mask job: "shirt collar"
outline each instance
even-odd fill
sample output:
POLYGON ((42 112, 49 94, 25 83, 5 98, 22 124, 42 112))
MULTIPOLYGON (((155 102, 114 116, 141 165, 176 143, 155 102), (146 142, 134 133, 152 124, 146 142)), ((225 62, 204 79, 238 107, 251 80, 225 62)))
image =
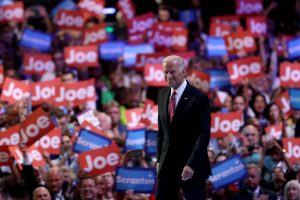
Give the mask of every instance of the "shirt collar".
MULTIPOLYGON (((182 84, 174 91, 176 91, 176 95, 180 98, 182 95, 187 85, 187 81, 185 79, 182 84)), ((171 90, 171 94, 172 94, 174 90, 172 87, 171 90)))

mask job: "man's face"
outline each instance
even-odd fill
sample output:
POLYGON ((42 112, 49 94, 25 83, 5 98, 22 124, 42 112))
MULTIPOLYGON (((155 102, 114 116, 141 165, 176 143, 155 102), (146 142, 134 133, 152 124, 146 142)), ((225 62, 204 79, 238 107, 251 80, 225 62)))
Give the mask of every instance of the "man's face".
POLYGON ((86 179, 82 180, 82 182, 80 188, 81 196, 83 200, 91 200, 96 199, 97 194, 97 190, 96 183, 93 179, 89 178, 90 179, 86 179))
POLYGON ((71 138, 67 136, 63 136, 62 139, 62 148, 64 151, 68 151, 72 150, 72 143, 71 138))
POLYGON ((251 126, 246 127, 244 131, 244 134, 246 138, 248 141, 249 145, 250 145, 254 146, 258 144, 259 140, 259 135, 258 131, 254 126, 250 125, 251 126))
POLYGON ((65 82, 70 83, 74 82, 74 78, 72 73, 67 73, 68 74, 64 74, 62 77, 62 81, 65 82))
POLYGON ((245 183, 246 183, 247 188, 253 191, 256 189, 259 184, 260 178, 259 172, 258 172, 256 168, 252 168, 248 169, 248 178, 247 178, 245 183))
POLYGON ((33 196, 33 200, 51 200, 51 197, 49 191, 43 187, 38 187, 40 188, 36 188, 34 191, 33 196))
POLYGON ((169 60, 163 64, 164 77, 166 82, 168 86, 172 87, 173 89, 177 89, 185 79, 185 68, 179 66, 179 64, 178 60, 169 60))
POLYGON ((60 190, 62 186, 63 181, 63 177, 59 173, 55 171, 50 171, 48 175, 46 180, 47 186, 48 186, 50 191, 56 193, 58 193, 60 190))

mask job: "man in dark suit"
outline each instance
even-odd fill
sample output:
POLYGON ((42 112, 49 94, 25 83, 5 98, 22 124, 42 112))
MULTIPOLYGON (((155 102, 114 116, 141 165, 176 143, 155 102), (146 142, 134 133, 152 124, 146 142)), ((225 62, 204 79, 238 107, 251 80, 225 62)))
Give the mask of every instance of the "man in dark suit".
POLYGON ((273 192, 268 190, 261 187, 260 187, 259 183, 261 179, 261 171, 259 167, 255 164, 248 164, 247 167, 248 176, 245 180, 244 184, 245 184, 243 189, 231 199, 236 200, 255 200, 264 199, 273 200, 277 200, 277 195, 273 192))
POLYGON ((209 98, 185 80, 186 70, 186 65, 182 57, 172 55, 165 58, 162 62, 165 80, 169 87, 164 88, 160 91, 158 97, 159 119, 159 128, 157 140, 158 152, 157 156, 158 160, 158 179, 156 195, 156 200, 176 200, 181 188, 186 200, 201 200, 206 198, 205 189, 207 177, 211 174, 211 170, 207 153, 207 148, 210 138, 210 125, 211 121, 210 112, 209 98))

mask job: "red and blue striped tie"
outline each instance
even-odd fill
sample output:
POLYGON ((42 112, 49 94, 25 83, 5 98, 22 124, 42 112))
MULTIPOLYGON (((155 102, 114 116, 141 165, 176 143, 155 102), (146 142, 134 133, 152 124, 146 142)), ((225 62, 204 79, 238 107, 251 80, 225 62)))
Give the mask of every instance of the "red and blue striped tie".
POLYGON ((176 99, 176 91, 174 90, 171 96, 169 103, 169 113, 170 121, 171 123, 175 112, 175 107, 176 101, 175 97, 176 99))

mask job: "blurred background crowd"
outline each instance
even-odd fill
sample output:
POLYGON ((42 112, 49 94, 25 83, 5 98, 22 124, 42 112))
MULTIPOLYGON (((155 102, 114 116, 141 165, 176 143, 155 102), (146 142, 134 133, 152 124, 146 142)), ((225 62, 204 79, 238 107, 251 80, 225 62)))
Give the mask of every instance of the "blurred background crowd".
MULTIPOLYGON (((0 0, 0 9, 18 3, 22 2, 23 14, 22 19, 5 20, 4 9, 0 11, 0 60, 1 68, 0 81, 2 93, 10 81, 21 81, 24 85, 54 80, 59 78, 62 84, 73 84, 93 79, 95 98, 88 102, 76 104, 57 105, 50 101, 40 102, 33 105, 29 96, 24 95, 19 101, 8 100, 1 93, 0 106, 0 142, 4 146, 2 135, 7 134, 7 130, 23 122, 39 107, 49 115, 61 133, 59 154, 53 155, 46 151, 40 152, 46 164, 38 167, 34 166, 29 158, 26 142, 20 140, 18 146, 23 158, 22 163, 17 163, 15 155, 10 166, 2 165, 0 173, 0 199, 43 199, 48 197, 54 199, 93 199, 106 200, 110 199, 139 200, 154 199, 154 194, 139 193, 131 189, 118 193, 114 188, 116 173, 112 170, 92 177, 79 166, 78 156, 73 147, 78 132, 82 123, 77 119, 77 115, 91 108, 97 128, 118 145, 120 152, 120 165, 131 167, 154 168, 156 163, 155 154, 149 154, 143 149, 125 150, 130 121, 126 112, 138 108, 143 110, 147 101, 151 101, 155 106, 158 89, 164 85, 161 81, 146 79, 146 72, 143 68, 145 64, 161 64, 155 53, 163 56, 188 52, 191 56, 183 57, 187 60, 188 80, 210 97, 213 114, 212 128, 216 123, 219 130, 212 130, 208 154, 212 167, 238 154, 243 161, 248 175, 242 179, 215 190, 212 181, 207 181, 207 199, 287 199, 300 200, 300 108, 297 97, 300 77, 299 55, 294 56, 289 41, 297 41, 300 31, 300 0, 263 0, 251 1, 243 0, 189 0, 183 1, 165 0, 119 0, 93 1, 102 6, 101 14, 93 14, 78 5, 83 1, 75 0, 26 0, 22 1, 0 0), (135 48, 133 58, 122 54, 109 59, 99 50, 96 64, 80 66, 68 63, 66 48, 74 46, 81 48, 92 44, 101 46, 111 42, 119 42, 135 48), (227 40, 237 37, 243 38, 242 34, 246 34, 254 40, 254 47, 250 50, 245 47, 229 49, 228 42, 222 43, 225 51, 211 56, 210 41, 214 38, 227 40), (42 53, 50 56, 50 60, 55 66, 53 70, 49 70, 44 73, 26 72, 25 65, 25 57, 42 53), (258 59, 261 67, 258 77, 245 75, 236 81, 229 69, 231 65, 238 65, 249 57, 258 59), (25 32, 30 30, 51 36, 51 46, 45 51, 23 43, 25 32), (58 9, 65 10, 71 9, 83 13, 84 24, 78 29, 58 24, 58 16, 62 15, 58 9), (167 37, 170 32, 166 30, 169 26, 173 32, 177 25, 185 37, 183 47, 179 48, 155 40, 152 34, 159 33, 167 37), (131 33, 132 19, 151 12, 151 25, 135 35, 131 33), (105 31, 104 38, 90 42, 85 41, 85 30, 97 27, 105 31), (266 29, 251 30, 247 17, 258 17, 264 20, 258 21, 266 29), (238 130, 223 125, 227 131, 220 130, 221 123, 217 119, 222 120, 239 120, 238 130), (155 57, 137 68, 139 54, 146 55, 155 57), (132 7, 134 15, 131 19, 120 6, 120 2, 125 2, 128 7, 132 7), (253 5, 238 13, 237 5, 245 2, 253 5), (139 48, 139 44, 150 45, 151 52, 139 48), (284 82, 284 73, 291 74, 294 79, 284 82), (290 69, 295 71, 283 71, 290 66, 296 66, 290 69), (174 27, 168 25, 174 22, 180 22, 174 27), (127 59, 133 59, 133 63, 128 64, 127 59), (67 6, 61 6, 63 2, 68 2, 67 6), (196 72, 202 73, 198 78, 192 78, 198 76, 196 72), (162 29, 152 27, 162 25, 162 29)), ((155 122, 141 125, 148 131, 158 131, 155 122)))

